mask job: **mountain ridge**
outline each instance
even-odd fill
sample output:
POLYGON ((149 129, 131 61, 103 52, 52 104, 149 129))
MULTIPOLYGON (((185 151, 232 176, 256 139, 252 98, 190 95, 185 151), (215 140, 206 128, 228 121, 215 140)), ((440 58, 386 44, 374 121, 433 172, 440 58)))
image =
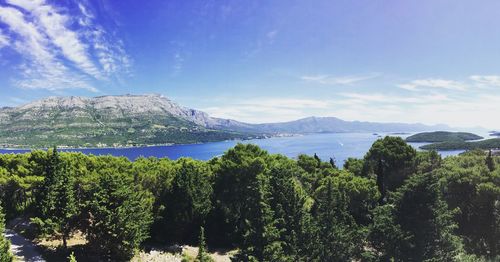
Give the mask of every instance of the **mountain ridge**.
POLYGON ((202 111, 182 106, 160 94, 134 95, 133 94, 90 97, 71 96, 65 97, 53 96, 31 102, 20 106, 0 108, 0 146, 23 146, 34 147, 55 145, 76 146, 123 146, 209 142, 233 139, 245 139, 267 137, 271 135, 338 132, 416 132, 450 128, 443 125, 429 126, 421 124, 385 123, 354 121, 347 121, 334 117, 310 117, 287 122, 275 123, 252 124, 230 119, 216 118, 202 111))

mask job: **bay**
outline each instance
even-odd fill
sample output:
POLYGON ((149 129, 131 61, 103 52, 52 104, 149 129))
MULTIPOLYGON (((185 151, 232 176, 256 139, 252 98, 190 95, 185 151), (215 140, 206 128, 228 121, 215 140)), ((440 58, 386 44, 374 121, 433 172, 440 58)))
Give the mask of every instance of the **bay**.
MULTIPOLYGON (((139 157, 151 157, 177 159, 181 157, 188 157, 201 160, 207 160, 221 155, 230 148, 234 147, 238 143, 246 143, 255 144, 273 154, 282 154, 295 159, 300 154, 304 154, 311 155, 316 154, 325 161, 328 161, 331 157, 335 159, 338 165, 342 165, 345 160, 350 157, 362 158, 376 140, 387 135, 406 137, 411 134, 390 134, 381 133, 377 134, 369 133, 326 133, 324 134, 314 134, 286 137, 275 137, 264 139, 259 139, 239 141, 226 141, 197 144, 162 146, 156 146, 125 148, 97 148, 75 149, 61 149, 61 151, 72 152, 81 152, 85 154, 123 156, 131 160, 135 160, 139 157)), ((31 151, 26 149, 0 149, 0 153, 23 153, 31 151)), ((443 157, 460 154, 463 150, 456 151, 444 151, 439 152, 443 157)), ((426 143, 409 143, 417 149, 426 143)))

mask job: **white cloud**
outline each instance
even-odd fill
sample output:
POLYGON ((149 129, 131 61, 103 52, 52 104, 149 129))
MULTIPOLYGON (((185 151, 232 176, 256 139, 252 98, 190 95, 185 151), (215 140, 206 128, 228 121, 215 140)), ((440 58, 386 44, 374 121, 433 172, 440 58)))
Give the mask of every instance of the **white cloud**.
POLYGON ((289 98, 255 98, 251 99, 238 101, 232 101, 221 106, 207 107, 202 110, 215 117, 226 118, 253 123, 274 122, 279 122, 295 120, 304 117, 311 116, 311 110, 323 110, 328 109, 331 105, 329 101, 324 100, 289 98))
POLYGON ((414 96, 404 96, 396 95, 380 94, 352 93, 341 93, 340 95, 348 99, 342 101, 343 104, 350 104, 348 103, 357 104, 371 104, 375 103, 392 104, 398 103, 419 104, 433 102, 443 102, 452 100, 448 96, 441 94, 422 95, 414 96))
POLYGON ((500 87, 500 76, 496 75, 473 75, 469 77, 471 78, 470 79, 476 82, 482 86, 491 87, 500 87))
MULTIPOLYGON (((0 22, 7 25, 6 29, 12 41, 9 45, 21 55, 23 63, 19 65, 21 78, 12 80, 18 87, 28 89, 37 89, 58 90, 72 88, 79 88, 95 92, 98 90, 92 85, 97 81, 110 81, 109 77, 119 72, 128 73, 131 61, 124 51, 123 42, 108 35, 106 31, 99 25, 93 23, 95 17, 81 2, 77 6, 81 13, 70 14, 68 9, 57 7, 50 5, 43 0, 7 0, 8 6, 0 6, 0 22)), ((0 33, 0 46, 2 42, 0 33)))
POLYGON ((417 91, 421 89, 437 89, 460 90, 464 90, 468 87, 465 84, 457 81, 442 79, 431 78, 427 79, 420 79, 414 80, 408 83, 398 85, 400 88, 412 91, 417 91))
POLYGON ((380 75, 374 73, 372 74, 363 75, 341 76, 318 75, 311 75, 301 76, 300 78, 305 81, 310 82, 326 85, 347 85, 362 81, 363 81, 375 78, 379 76, 380 75))
POLYGON ((9 40, 8 36, 4 35, 1 29, 0 30, 0 48, 4 47, 9 45, 9 40))

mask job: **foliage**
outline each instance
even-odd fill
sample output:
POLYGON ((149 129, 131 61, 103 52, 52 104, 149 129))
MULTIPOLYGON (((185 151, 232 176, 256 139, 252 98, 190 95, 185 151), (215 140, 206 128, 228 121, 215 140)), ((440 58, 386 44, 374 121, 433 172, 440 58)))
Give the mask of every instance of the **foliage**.
POLYGON ((207 249, 205 240, 204 229, 203 227, 200 227, 199 241, 199 245, 198 254, 195 260, 195 262, 212 262, 213 260, 207 253, 207 249))
POLYGON ((484 138, 482 137, 471 133, 461 132, 434 131, 436 132, 428 132, 420 133, 407 137, 406 140, 408 142, 430 142, 430 143, 450 141, 461 141, 478 140, 484 138))
POLYGON ((426 150, 438 150, 442 151, 449 150, 471 150, 478 149, 487 150, 500 148, 500 138, 492 138, 494 139, 489 139, 478 141, 473 142, 457 141, 448 141, 444 142, 434 143, 427 145, 422 146, 419 148, 426 150))
POLYGON ((377 140, 363 159, 348 158, 341 170, 315 156, 299 155, 296 160, 280 155, 272 155, 256 146, 239 144, 221 156, 206 162, 185 158, 175 160, 151 158, 140 158, 133 162, 123 157, 85 155, 80 153, 35 150, 29 153, 0 155, 0 196, 7 219, 23 216, 31 220, 31 224, 37 227, 39 236, 59 237, 73 230, 81 231, 88 240, 85 250, 97 261, 127 260, 148 240, 147 245, 200 244, 200 253, 206 253, 206 243, 212 247, 235 248, 239 251, 233 260, 238 261, 391 261, 498 261, 500 226, 500 157, 486 154, 483 150, 471 151, 455 157, 441 158, 436 151, 417 152, 398 137, 377 140), (199 233, 201 225, 207 230, 199 233))
POLYGON ((377 178, 377 184, 381 195, 380 202, 382 203, 386 201, 387 191, 393 191, 400 187, 409 176, 414 172, 415 166, 416 150, 409 145, 405 143, 403 139, 399 137, 387 137, 377 140, 372 146, 366 155, 365 158, 366 171, 375 174, 377 178))
POLYGON ((4 231, 5 221, 3 211, 1 205, 0 206, 0 262, 10 262, 14 261, 13 255, 11 254, 10 249, 10 243, 4 236, 4 231))
POLYGON ((460 253, 461 247, 460 238, 454 235, 456 225, 453 221, 453 212, 449 210, 447 204, 442 198, 439 190, 438 181, 433 173, 412 176, 405 185, 396 191, 391 197, 389 204, 377 208, 376 216, 371 233, 371 243, 379 252, 383 260, 393 259, 397 261, 454 261, 460 253))
POLYGON ((101 256, 114 259, 128 259, 132 257, 135 251, 144 240, 148 238, 149 234, 149 227, 152 222, 152 208, 153 200, 150 193, 133 184, 131 179, 123 174, 113 172, 109 170, 105 170, 100 173, 100 176, 92 191, 91 198, 87 204, 88 214, 88 224, 86 229, 86 233, 88 241, 101 256))

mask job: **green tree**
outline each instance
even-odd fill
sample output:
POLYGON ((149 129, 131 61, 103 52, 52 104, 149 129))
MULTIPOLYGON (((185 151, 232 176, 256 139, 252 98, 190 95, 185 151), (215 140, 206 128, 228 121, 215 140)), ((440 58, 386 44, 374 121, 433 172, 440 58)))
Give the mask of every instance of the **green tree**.
POLYGON ((42 225, 49 228, 42 229, 42 232, 59 232, 62 238, 64 248, 67 248, 67 241, 74 227, 74 219, 77 213, 77 209, 74 188, 74 177, 69 168, 68 164, 63 162, 60 157, 55 147, 50 153, 45 171, 45 180, 40 191, 41 195, 41 217, 42 225))
POLYGON ((387 191, 394 191, 404 183, 405 179, 409 177, 414 171, 415 165, 416 150, 405 142, 401 137, 390 137, 388 136, 378 140, 374 143, 365 157, 365 164, 369 166, 367 169, 376 174, 378 187, 381 194, 380 202, 383 203, 386 201, 387 191))
POLYGON ((460 238, 453 234, 456 225, 453 219, 453 212, 449 210, 447 204, 442 198, 439 188, 437 176, 433 173, 427 173, 413 176, 399 189, 394 194, 386 206, 378 207, 370 238, 372 244, 384 260, 393 259, 397 261, 455 261, 461 251, 460 238))
POLYGON ((209 255, 207 252, 207 248, 205 240, 204 228, 202 227, 200 227, 199 240, 199 248, 197 256, 195 260, 195 262, 212 262, 213 260, 209 255))
POLYGON ((446 201, 450 208, 457 209, 454 219, 458 225, 456 233, 462 237, 464 243, 464 247, 467 252, 486 257, 494 260, 496 256, 500 255, 500 244, 498 240, 500 236, 500 170, 490 171, 484 163, 484 153, 478 154, 467 153, 459 157, 451 157, 445 159, 443 165, 436 173, 440 180, 441 190, 446 201))
POLYGON ((1 205, 0 206, 0 262, 10 262, 14 261, 13 256, 10 251, 10 243, 4 236, 4 229, 5 221, 3 211, 1 205))
POLYGON ((314 201, 307 193, 299 179, 304 171, 299 167, 295 161, 282 157, 278 157, 272 162, 268 174, 269 174, 270 188, 271 193, 270 204, 275 216, 276 226, 280 231, 280 238, 283 250, 289 260, 297 261, 309 257, 311 250, 310 244, 314 234, 311 228, 310 211, 314 201))
POLYGON ((243 239, 240 251, 233 259, 235 261, 288 261, 283 251, 283 243, 279 240, 280 233, 276 225, 276 221, 274 217, 274 213, 269 204, 270 197, 267 178, 262 173, 258 173, 253 181, 249 184, 249 194, 246 199, 249 210, 248 217, 245 217, 245 223, 243 228, 243 239))
POLYGON ((314 258, 319 261, 350 261, 361 256, 364 240, 364 234, 361 227, 356 224, 354 218, 349 214, 348 207, 349 202, 347 194, 334 186, 334 177, 327 177, 322 181, 322 185, 318 188, 315 194, 316 204, 315 208, 316 226, 318 241, 314 251, 314 258))
POLYGON ((152 221, 152 211, 153 199, 150 193, 141 189, 141 188, 133 183, 133 178, 125 174, 116 173, 117 170, 107 169, 100 171, 98 182, 93 186, 89 201, 86 208, 88 213, 88 224, 85 229, 88 242, 99 255, 107 259, 118 260, 126 260, 131 258, 136 250, 143 241, 149 237, 149 228, 152 221))
POLYGON ((233 148, 228 150, 220 159, 217 163, 216 172, 214 193, 215 193, 216 208, 215 213, 220 214, 217 218, 213 218, 212 221, 216 221, 221 224, 218 232, 225 236, 229 243, 238 244, 242 244, 244 232, 247 225, 247 219, 255 215, 250 206, 255 204, 256 199, 249 199, 250 196, 254 194, 254 186, 257 175, 266 171, 266 163, 269 156, 267 152, 254 145, 249 145, 238 144, 233 148))
POLYGON ((185 158, 181 158, 176 163, 174 170, 175 175, 172 182, 171 188, 166 195, 163 203, 166 207, 163 213, 164 221, 164 225, 170 235, 169 240, 176 242, 188 242, 195 243, 197 232, 193 228, 198 228, 205 223, 205 220, 212 207, 211 199, 213 190, 210 181, 212 174, 210 168, 206 163, 185 158))
POLYGON ((487 156, 486 160, 486 164, 490 172, 493 172, 495 169, 495 164, 494 160, 492 156, 492 150, 489 150, 488 156, 487 156))

